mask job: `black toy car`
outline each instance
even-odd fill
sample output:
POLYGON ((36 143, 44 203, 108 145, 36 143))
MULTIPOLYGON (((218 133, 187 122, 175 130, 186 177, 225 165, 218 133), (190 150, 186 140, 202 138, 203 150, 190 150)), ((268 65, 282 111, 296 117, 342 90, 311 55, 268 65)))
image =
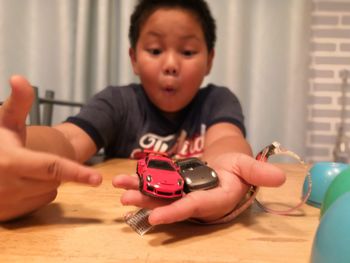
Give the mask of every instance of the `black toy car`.
POLYGON ((213 188, 218 185, 219 181, 217 174, 213 169, 207 166, 204 162, 197 158, 191 157, 192 158, 183 159, 175 161, 175 163, 179 168, 180 175, 183 177, 185 182, 184 187, 184 191, 186 193, 198 190, 205 190, 213 188))

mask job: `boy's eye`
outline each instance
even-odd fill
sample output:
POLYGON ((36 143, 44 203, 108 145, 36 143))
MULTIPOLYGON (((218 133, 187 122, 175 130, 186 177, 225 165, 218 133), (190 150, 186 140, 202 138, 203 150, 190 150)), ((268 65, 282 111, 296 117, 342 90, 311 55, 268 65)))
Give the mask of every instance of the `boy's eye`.
POLYGON ((148 52, 153 55, 157 55, 161 54, 161 50, 159 49, 149 49, 148 52))
POLYGON ((185 50, 182 52, 184 56, 189 57, 194 55, 197 53, 194 51, 189 50, 185 50))

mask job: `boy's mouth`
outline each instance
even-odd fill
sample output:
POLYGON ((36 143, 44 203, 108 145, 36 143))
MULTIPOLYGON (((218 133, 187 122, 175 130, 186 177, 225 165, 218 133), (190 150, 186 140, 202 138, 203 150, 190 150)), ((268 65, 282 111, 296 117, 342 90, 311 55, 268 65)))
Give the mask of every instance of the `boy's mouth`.
POLYGON ((162 88, 162 91, 167 94, 172 95, 170 94, 175 94, 176 93, 176 89, 172 87, 166 87, 162 88))

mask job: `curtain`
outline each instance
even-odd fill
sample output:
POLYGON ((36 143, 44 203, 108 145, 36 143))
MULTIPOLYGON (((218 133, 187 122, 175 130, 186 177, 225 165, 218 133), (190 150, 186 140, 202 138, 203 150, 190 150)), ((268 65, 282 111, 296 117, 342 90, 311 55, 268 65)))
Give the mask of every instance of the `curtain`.
POLYGON ((218 44, 216 48, 216 58, 212 74, 208 77, 207 82, 218 83, 230 87, 241 101, 246 119, 247 137, 255 153, 274 140, 304 156, 305 152, 306 130, 306 115, 307 105, 306 98, 308 87, 309 47, 309 39, 311 8, 311 0, 224 0, 219 1, 208 0, 217 20, 218 28, 218 44))
MULTIPOLYGON (((55 90, 55 99, 84 102, 95 93, 110 84, 124 84, 137 80, 133 75, 128 56, 128 35, 129 15, 132 11, 135 1, 97 0, 29 0, 25 1, 19 0, 0 0, 0 32, 1 36, 0 43, 0 83, 1 87, 0 98, 5 98, 9 93, 8 79, 13 74, 21 74, 27 77, 34 86, 38 86, 40 95, 43 96, 45 89, 55 90)), ((54 106, 54 124, 61 121, 77 110, 54 106)))
MULTIPOLYGON (((216 48, 216 56, 211 74, 206 79, 204 84, 209 82, 229 87, 239 98, 242 104, 246 120, 247 137, 255 153, 267 144, 275 140, 301 154, 305 153, 306 115, 307 76, 309 60, 308 49, 311 7, 311 0, 207 0, 217 21, 218 37, 216 48)), ((137 81, 132 71, 128 56, 128 35, 129 16, 136 0, 16 0, 0 0, 0 100, 9 94, 8 79, 12 74, 24 74, 42 93, 46 89, 54 89, 56 98, 84 102, 95 93, 110 84, 125 84, 137 81)), ((58 123, 72 112, 64 109, 55 110, 54 119, 58 123)))

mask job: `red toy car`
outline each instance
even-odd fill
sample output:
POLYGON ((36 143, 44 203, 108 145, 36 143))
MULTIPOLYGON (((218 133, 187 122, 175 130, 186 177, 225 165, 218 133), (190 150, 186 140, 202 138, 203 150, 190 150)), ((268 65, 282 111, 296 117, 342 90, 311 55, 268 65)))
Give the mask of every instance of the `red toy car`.
POLYGON ((183 193, 184 180, 179 173, 179 169, 174 163, 166 154, 160 153, 151 152, 147 152, 147 156, 137 161, 137 173, 139 177, 140 181, 140 191, 143 193, 154 197, 171 199, 172 198, 178 198, 182 197, 183 193))

